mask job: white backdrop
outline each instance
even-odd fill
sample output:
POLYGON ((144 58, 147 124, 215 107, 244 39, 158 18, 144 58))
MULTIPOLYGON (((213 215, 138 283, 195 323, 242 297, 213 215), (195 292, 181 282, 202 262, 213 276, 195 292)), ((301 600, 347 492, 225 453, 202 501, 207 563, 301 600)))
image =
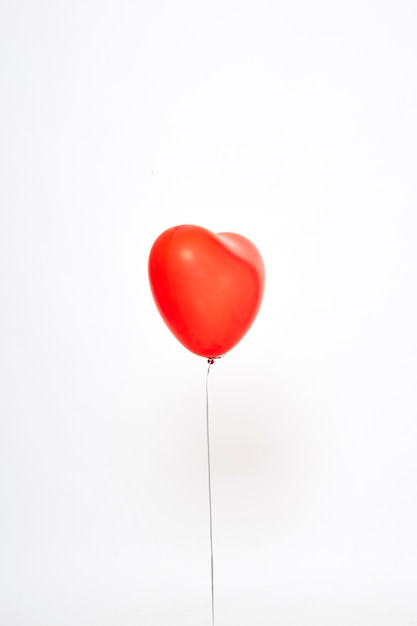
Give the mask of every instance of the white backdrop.
POLYGON ((417 623, 417 305, 416 286, 417 4, 412 1, 351 1, 166 2, 18 1, 0 3, 1 86, 0 273, 0 623, 5 626, 193 626, 210 624, 210 586, 205 423, 205 360, 186 351, 165 328, 150 295, 146 263, 152 242, 165 228, 186 223, 243 234, 257 245, 265 261, 267 278, 264 302, 255 324, 238 346, 214 366, 210 375, 214 530, 217 602, 216 626, 403 626, 417 623))

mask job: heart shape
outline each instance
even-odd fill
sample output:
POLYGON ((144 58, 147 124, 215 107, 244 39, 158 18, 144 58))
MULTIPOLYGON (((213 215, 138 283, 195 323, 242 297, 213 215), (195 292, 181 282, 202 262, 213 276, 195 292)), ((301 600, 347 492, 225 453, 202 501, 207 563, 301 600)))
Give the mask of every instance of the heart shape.
POLYGON ((168 229, 157 238, 151 249, 148 267, 151 290, 157 307, 164 321, 175 337, 189 350, 198 355, 211 358, 225 354, 239 342, 250 328, 259 310, 264 293, 265 272, 262 257, 253 243, 243 236, 232 233, 214 233, 200 226, 182 225, 168 229))

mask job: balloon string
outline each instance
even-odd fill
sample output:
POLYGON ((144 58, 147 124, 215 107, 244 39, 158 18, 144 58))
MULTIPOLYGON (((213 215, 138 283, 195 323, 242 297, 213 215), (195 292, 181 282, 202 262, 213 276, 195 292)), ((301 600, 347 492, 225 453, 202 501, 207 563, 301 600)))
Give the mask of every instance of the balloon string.
POLYGON ((212 626, 214 626, 214 569, 213 546, 213 538, 212 507, 211 482, 211 473, 210 450, 209 414, 209 401, 208 382, 211 365, 214 363, 213 359, 209 359, 206 380, 206 416, 207 438, 207 447, 208 469, 208 484, 209 506, 210 537, 211 568, 211 604, 212 626))
POLYGON ((206 380, 206 417, 207 439, 207 448, 208 470, 208 484, 209 506, 210 537, 211 568, 211 598, 212 620, 212 626, 214 626, 214 568, 213 545, 213 534, 212 511, 211 477, 210 445, 209 416, 209 396, 208 385, 210 369, 216 360, 223 358, 224 355, 221 355, 208 359, 208 366, 206 380))

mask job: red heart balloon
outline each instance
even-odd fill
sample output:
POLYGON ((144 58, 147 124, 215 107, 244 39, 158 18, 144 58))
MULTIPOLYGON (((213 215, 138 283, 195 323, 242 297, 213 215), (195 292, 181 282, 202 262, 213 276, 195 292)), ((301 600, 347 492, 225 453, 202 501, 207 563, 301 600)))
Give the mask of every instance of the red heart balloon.
POLYGON ((240 341, 253 323, 261 304, 264 290, 265 272, 262 257, 253 243, 243 236, 232 233, 215 234, 199 226, 183 225, 168 229, 158 237, 152 247, 149 257, 149 277, 151 289, 156 305, 165 323, 177 339, 190 351, 201 356, 212 358, 226 353, 240 341))

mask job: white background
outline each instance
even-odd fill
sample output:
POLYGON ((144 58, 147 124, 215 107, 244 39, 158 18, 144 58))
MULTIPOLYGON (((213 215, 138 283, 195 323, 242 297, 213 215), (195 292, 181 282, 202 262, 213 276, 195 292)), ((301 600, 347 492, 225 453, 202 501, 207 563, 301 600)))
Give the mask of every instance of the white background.
POLYGON ((0 10, 1 93, 0 265, 0 625, 6 626, 193 626, 210 624, 210 586, 205 428, 205 360, 188 352, 166 329, 150 295, 146 264, 151 244, 164 229, 184 223, 243 234, 257 244, 267 267, 266 293, 257 320, 241 343, 211 370, 210 379, 217 626, 403 626, 417 623, 417 335, 416 331, 417 5, 411 1, 324 1, 192 2, 3 0, 0 10))

